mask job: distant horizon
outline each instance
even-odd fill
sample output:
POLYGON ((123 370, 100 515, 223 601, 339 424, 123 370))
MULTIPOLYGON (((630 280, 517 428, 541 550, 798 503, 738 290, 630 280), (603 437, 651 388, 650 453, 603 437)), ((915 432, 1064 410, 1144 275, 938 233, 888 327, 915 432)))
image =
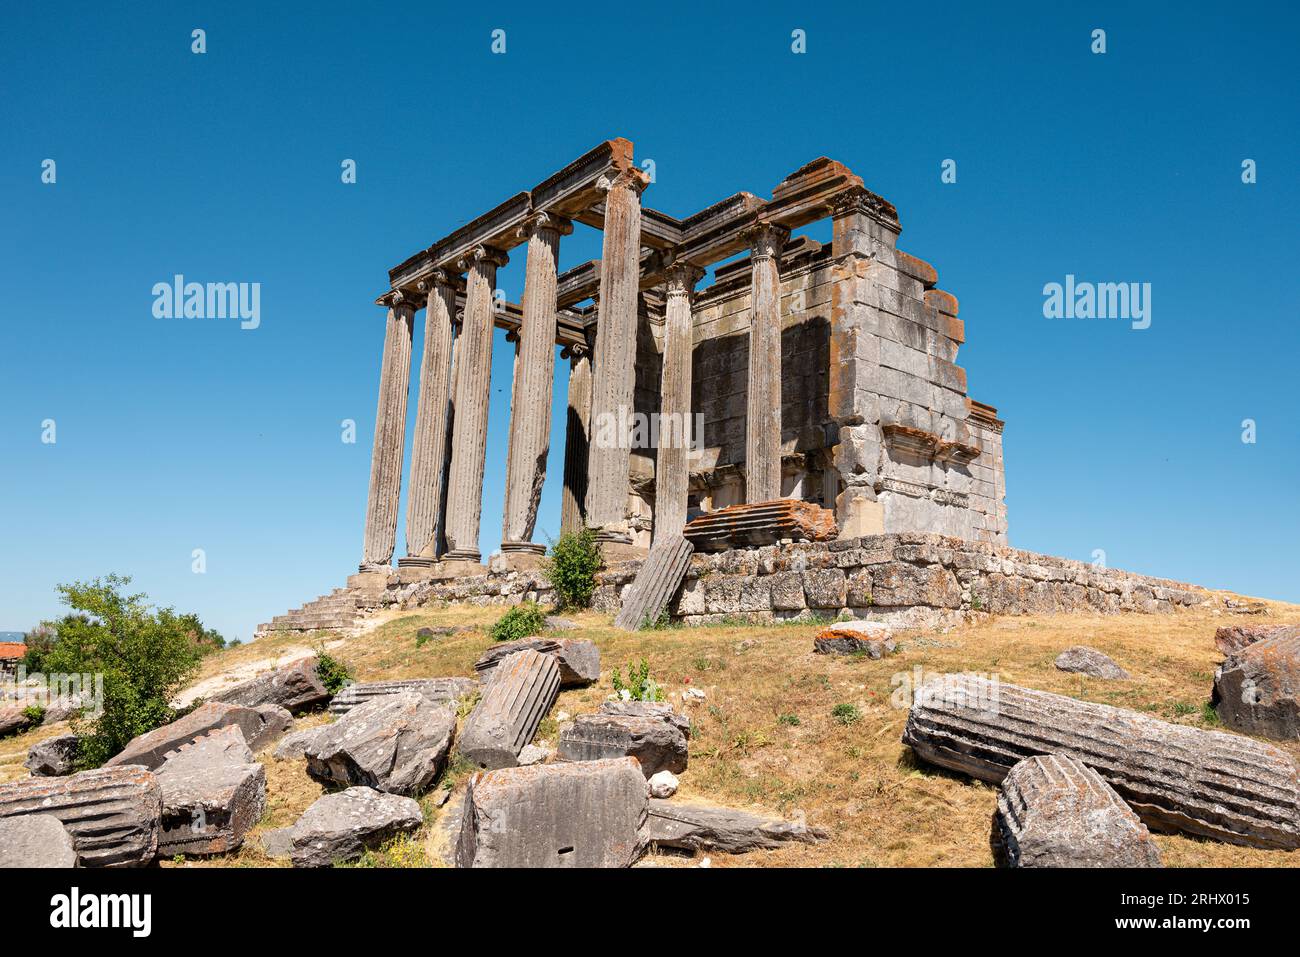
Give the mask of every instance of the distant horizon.
MULTIPOLYGON (((789 173, 823 154, 844 163, 899 210, 901 248, 931 264, 960 305, 969 395, 1002 416, 1010 546, 1272 600, 1299 602, 1300 402, 1291 383, 1300 337, 1295 305, 1300 129, 1283 121, 1300 97, 1291 48, 1300 12, 1289 6, 1255 17, 1164 2, 1090 12, 1018 3, 994 13, 951 1, 928 10, 923 29, 911 10, 829 4, 790 11, 762 5, 743 16, 698 5, 662 8, 654 18, 618 6, 571 22, 506 2, 454 17, 412 2, 355 10, 312 7, 96 9, 58 3, 14 9, 0 38, 8 122, 0 128, 0 189, 11 226, 0 263, 0 445, 6 456, 0 484, 0 623, 20 634, 63 613, 56 585, 122 573, 156 605, 194 613, 228 640, 249 641, 257 625, 341 586, 360 563, 385 312, 374 304, 393 266, 609 138, 626 136, 656 171, 643 203, 676 217, 743 190, 765 197, 789 173), (176 316, 175 278, 235 287, 215 318, 176 316), (393 36, 437 38, 431 54, 393 55, 393 36), (509 37, 506 54, 491 52, 496 28, 509 37), (193 29, 205 30, 205 52, 192 52, 193 29), (1093 53, 1095 29, 1106 30, 1106 52, 1093 53), (806 53, 791 49, 794 30, 806 33, 806 53)), ((513 349, 498 329, 494 345, 480 548, 485 559, 500 547, 513 349)), ((534 542, 558 535, 568 362, 557 362, 548 466, 534 542)), ((560 243, 560 270, 600 256, 600 233, 581 224, 560 243)), ((409 477, 424 312, 417 314, 404 467, 409 477)), ((521 301, 525 254, 520 246, 497 277, 509 300, 521 301)), ((404 555, 405 480, 395 555, 404 555)))

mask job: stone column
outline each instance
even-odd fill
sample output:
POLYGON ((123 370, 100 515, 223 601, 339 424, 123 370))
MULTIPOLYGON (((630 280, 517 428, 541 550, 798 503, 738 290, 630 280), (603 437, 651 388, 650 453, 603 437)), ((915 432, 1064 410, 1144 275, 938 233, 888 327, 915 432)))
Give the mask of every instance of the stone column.
POLYGON ((468 270, 465 313, 457 357, 454 433, 446 512, 447 559, 477 562, 481 559, 478 544, 481 513, 494 325, 494 294, 496 270, 509 260, 503 251, 479 245, 457 265, 468 270))
POLYGON ((589 427, 592 382, 590 352, 587 347, 575 345, 566 348, 562 356, 570 361, 564 473, 564 485, 562 497, 561 533, 578 533, 584 528, 585 502, 589 448, 589 427))
POLYGON ((630 455, 629 436, 617 434, 611 423, 632 420, 640 263, 640 195, 649 181, 644 171, 633 168, 603 179, 600 185, 606 192, 599 303, 599 317, 594 351, 588 480, 585 521, 601 541, 631 543, 626 517, 630 455))
POLYGON ((420 289, 428 294, 417 411, 408 497, 406 536, 407 555, 398 561, 401 566, 430 566, 437 557, 436 533, 443 500, 443 478, 447 441, 446 437, 456 294, 451 275, 439 269, 428 281, 420 283, 420 289))
POLYGON ((654 542, 668 536, 680 535, 686 522, 689 482, 689 442, 694 438, 691 400, 693 335, 692 302, 694 288, 704 271, 688 264, 679 264, 670 268, 667 275, 667 296, 661 386, 659 441, 655 469, 654 542))
POLYGON ((534 531, 549 449, 556 335, 558 246, 561 236, 573 232, 570 221, 544 212, 532 215, 519 232, 529 240, 516 373, 513 384, 501 553, 542 554, 546 548, 530 541, 534 531))
POLYGON ((388 310, 375 427, 361 571, 388 570, 395 545, 403 459, 413 323, 415 302, 402 291, 395 291, 388 296, 388 310))
POLYGON ((748 230, 746 237, 751 245, 751 323, 749 345, 746 440, 746 501, 751 504, 781 498, 781 334, 779 256, 790 231, 772 223, 761 223, 748 230))

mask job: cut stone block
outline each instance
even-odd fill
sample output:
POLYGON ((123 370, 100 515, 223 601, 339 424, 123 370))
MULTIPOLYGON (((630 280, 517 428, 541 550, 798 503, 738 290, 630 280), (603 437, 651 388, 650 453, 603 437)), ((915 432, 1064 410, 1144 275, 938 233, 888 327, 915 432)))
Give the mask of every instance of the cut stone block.
POLYGON ((157 853, 162 803, 160 788, 154 773, 139 767, 93 769, 61 778, 41 777, 0 785, 0 819, 31 814, 50 814, 56 817, 71 834, 82 865, 88 867, 140 866, 151 862, 157 853))
POLYGON ((775 849, 788 842, 816 843, 828 838, 827 831, 798 822, 764 817, 749 812, 728 808, 651 799, 643 837, 648 844, 692 851, 700 850, 737 854, 764 849, 775 849))
POLYGON ((242 843, 245 835, 261 819, 266 807, 266 776, 263 766, 255 762, 238 726, 231 726, 212 733, 172 754, 156 773, 163 799, 159 852, 163 857, 176 854, 209 855, 236 850, 242 843))
POLYGON ((330 726, 324 725, 290 733, 281 740, 273 753, 273 757, 277 760, 293 760, 305 758, 307 748, 330 726))
POLYGON ((1227 726, 1246 733, 1279 740, 1300 740, 1300 635, 1281 631, 1246 646, 1223 662, 1216 672, 1212 700, 1221 719, 1227 726))
POLYGON ((294 719, 290 711, 283 707, 271 704, 257 705, 255 709, 264 721, 258 736, 259 744, 259 749, 278 739, 293 727, 294 719))
POLYGON ((331 713, 337 715, 344 714, 361 704, 376 698, 408 691, 415 691, 436 704, 450 704, 458 707, 461 701, 479 691, 479 682, 476 678, 460 677, 405 679, 357 683, 346 686, 332 700, 329 707, 331 713))
POLYGON ((265 741, 266 718, 252 708, 215 701, 205 703, 178 720, 136 737, 119 754, 105 762, 105 767, 139 765, 154 770, 160 767, 168 754, 215 730, 235 725, 240 728, 248 745, 257 751, 265 741))
POLYGON ((862 653, 875 660, 894 652, 895 644, 890 637, 892 630, 883 623, 864 621, 850 621, 831 624, 819 630, 814 637, 814 653, 846 655, 862 653))
POLYGON ((554 702, 559 689, 560 669, 555 657, 526 649, 507 657, 497 667, 497 673, 464 724, 459 747, 460 752, 482 769, 514 767, 521 749, 532 740, 538 726, 554 702))
POLYGON ((990 841, 996 862, 1007 867, 1161 867, 1160 855, 1146 827, 1099 774, 1068 755, 1054 754, 1030 757, 1018 762, 1004 778, 999 792, 990 841))
POLYGON ((998 784, 1014 764, 1026 757, 1050 753, 1068 753, 1098 772, 1152 830, 1181 832, 1244 845, 1293 849, 1300 845, 1300 788, 1294 762, 1278 748, 1242 736, 1166 723, 1132 711, 1000 683, 972 675, 940 675, 918 688, 902 739, 924 761, 998 784))
POLYGON ((580 715, 560 732, 558 756, 563 761, 587 761, 627 756, 636 757, 646 778, 662 770, 680 773, 686 769, 688 758, 687 740, 679 728, 660 717, 600 714, 580 715))
POLYGON ((561 688, 586 686, 598 681, 600 676, 600 653, 595 643, 587 640, 553 639, 541 637, 534 637, 496 645, 483 654, 475 664, 475 670, 482 680, 487 682, 502 659, 519 651, 530 650, 555 656, 560 667, 561 688))
POLYGON ((308 775, 322 783, 369 787, 379 791, 409 796, 421 793, 431 785, 443 767, 455 733, 456 711, 450 704, 436 704, 417 692, 408 690, 370 700, 350 711, 333 724, 322 726, 305 747, 308 775))
POLYGON ((367 787, 352 787, 343 791, 325 795, 312 804, 289 832, 289 854, 295 867, 324 867, 361 856, 368 849, 374 849, 396 836, 413 833, 421 826, 423 819, 419 804, 411 798, 382 793, 367 787))
POLYGON ((259 705, 277 705, 295 714, 326 703, 330 700, 330 695, 317 673, 318 661, 314 656, 294 662, 278 670, 261 675, 219 693, 212 700, 254 708, 259 705))
POLYGON ((791 499, 779 500, 727 507, 697 517, 685 526, 684 535, 698 551, 715 552, 768 545, 784 540, 805 541, 828 541, 838 534, 834 512, 812 503, 791 499))
POLYGON ((57 817, 47 814, 30 814, 22 816, 0 819, 0 869, 19 868, 72 868, 78 866, 78 858, 72 836, 57 817))
POLYGON ((25 713, 25 707, 21 705, 12 705, 5 707, 0 707, 0 737, 18 733, 27 729, 32 723, 25 713))
POLYGON ((1112 680, 1129 678, 1130 674, 1104 653, 1084 646, 1074 646, 1061 653, 1055 660, 1055 667, 1059 670, 1070 673, 1079 673, 1098 678, 1112 680))
POLYGON ((468 786, 461 828, 456 847, 457 867, 512 867, 543 868, 628 867, 639 857, 643 845, 639 834, 647 816, 647 783, 636 761, 630 758, 551 764, 475 773, 468 786))
POLYGON ((31 746, 24 766, 31 771, 33 776, 64 776, 73 772, 80 740, 78 735, 69 733, 48 738, 31 746))
POLYGON ((1300 636, 1300 625, 1253 626, 1249 625, 1232 625, 1218 628, 1215 635, 1215 645, 1226 657, 1235 654, 1247 646, 1263 639, 1273 637, 1300 636))
POLYGON ((622 603, 614 622, 615 626, 624 630, 634 631, 659 619, 680 587, 690 563, 693 546, 681 535, 664 535, 653 543, 622 603))
POLYGON ((691 728, 689 717, 673 710, 672 706, 665 702, 632 701, 615 700, 602 702, 598 710, 600 714, 656 718, 668 722, 680 730, 685 739, 689 740, 691 728))

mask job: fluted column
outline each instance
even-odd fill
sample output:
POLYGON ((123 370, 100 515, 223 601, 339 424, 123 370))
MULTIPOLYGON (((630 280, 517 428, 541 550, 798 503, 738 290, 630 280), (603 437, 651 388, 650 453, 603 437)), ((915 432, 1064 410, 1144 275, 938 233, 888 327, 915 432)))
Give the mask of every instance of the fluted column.
POLYGON ((773 500, 781 497, 781 336, 779 255, 789 235, 789 230, 771 223, 762 223, 749 229, 746 237, 751 245, 751 320, 749 350, 746 438, 746 502, 753 503, 773 500))
POLYGON ((501 551, 540 554, 546 549, 530 541, 534 531, 549 451, 556 332, 558 247, 561 236, 573 232, 570 221, 544 212, 532 215, 519 232, 528 238, 524 291, 516 373, 513 384, 501 551))
POLYGON ((630 455, 628 436, 618 434, 612 423, 632 420, 636 349, 640 246, 640 194, 648 183, 647 174, 633 167, 603 180, 601 186, 606 192, 598 320, 594 354, 586 519, 587 525, 598 530, 598 537, 603 541, 631 542, 626 517, 630 455))
POLYGON ((479 246, 457 265, 468 271, 464 320, 456 357, 457 363, 454 433, 446 515, 447 559, 477 562, 480 558, 478 543, 481 513, 494 324, 494 296, 496 269, 509 261, 504 252, 485 246, 479 246))
POLYGON ((407 505, 406 545, 407 555, 399 560, 399 565, 428 566, 437 558, 436 532, 443 499, 443 477, 447 447, 447 430, 456 291, 451 276, 439 269, 428 281, 420 283, 420 289, 428 294, 412 460, 407 505))
POLYGON ((654 538, 655 542, 667 535, 680 535, 686 523, 689 483, 689 457, 693 426, 691 401, 693 336, 692 305, 694 288, 704 271, 687 264, 678 264, 667 270, 667 296, 661 386, 659 442, 656 456, 655 479, 654 538))
POLYGON ((388 296, 388 308, 375 428, 361 571, 386 570, 390 565, 395 545, 404 449, 407 396, 409 385, 412 334, 415 302, 401 291, 395 291, 388 296))
POLYGON ((573 345, 566 348, 563 355, 570 361, 566 431, 566 438, 561 518, 561 533, 578 533, 584 528, 585 500, 589 451, 589 427, 592 384, 590 350, 584 346, 573 345))

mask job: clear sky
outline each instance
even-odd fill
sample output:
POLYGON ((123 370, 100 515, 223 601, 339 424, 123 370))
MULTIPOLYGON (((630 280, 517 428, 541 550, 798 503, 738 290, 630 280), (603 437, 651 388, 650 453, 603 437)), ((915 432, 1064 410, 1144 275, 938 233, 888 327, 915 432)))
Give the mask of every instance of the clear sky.
MULTIPOLYGON (((58 611, 55 584, 119 571, 150 595, 245 641, 257 623, 341 584, 359 562, 385 311, 373 305, 391 266, 609 137, 626 136, 657 171, 644 203, 683 216, 742 189, 765 195, 788 173, 821 154, 843 161, 900 209, 902 248, 932 263, 960 304, 968 339, 959 356, 974 396, 1003 414, 1011 543, 1087 561, 1101 548, 1111 566, 1300 602, 1300 405, 1294 381, 1300 333, 1296 275, 1300 201, 1295 8, 1270 4, 658 3, 570 11, 561 4, 295 3, 9 4, 0 41, 0 629, 25 629, 58 611), (155 319, 151 287, 179 273, 191 280, 261 283, 260 327, 244 331, 235 320, 155 319), (1072 274, 1082 281, 1151 283, 1151 328, 1114 320, 1045 319, 1043 286, 1072 274), (357 161, 357 183, 341 183, 343 160, 357 161), (1242 183, 1242 160, 1257 162, 1257 184, 1242 183), (206 29, 206 53, 191 53, 193 29, 206 29), (341 442, 342 420, 356 420, 357 442, 341 442), (1106 30, 1106 53, 1091 53, 1093 29, 1106 30), (505 30, 506 53, 491 52, 492 30, 505 30), (944 160, 956 160, 957 182, 940 181, 944 160), (792 31, 806 31, 806 53, 792 53, 792 31), (55 159, 56 182, 42 183, 43 160, 55 159), (192 572, 193 550, 205 550, 206 574, 192 572), (1244 419, 1255 420, 1256 442, 1242 442, 1244 419)), ((481 546, 486 556, 499 542, 512 351, 497 334, 481 546)), ((558 415, 537 538, 557 532, 563 439, 558 415)), ((598 234, 581 229, 561 246, 561 269, 598 255, 598 234)), ((522 289, 522 246, 498 282, 516 302, 522 289)))

